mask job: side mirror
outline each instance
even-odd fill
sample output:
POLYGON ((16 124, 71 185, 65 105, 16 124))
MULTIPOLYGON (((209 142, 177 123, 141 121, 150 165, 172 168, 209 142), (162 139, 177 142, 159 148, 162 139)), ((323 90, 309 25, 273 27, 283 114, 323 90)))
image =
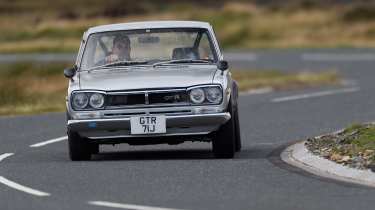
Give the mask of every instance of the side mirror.
POLYGON ((75 75, 77 68, 75 65, 74 67, 70 68, 68 68, 64 69, 64 75, 66 78, 70 78, 70 79, 75 75))
POLYGON ((222 60, 218 62, 217 65, 218 69, 222 71, 224 71, 228 69, 229 67, 229 65, 227 61, 223 60, 222 60))

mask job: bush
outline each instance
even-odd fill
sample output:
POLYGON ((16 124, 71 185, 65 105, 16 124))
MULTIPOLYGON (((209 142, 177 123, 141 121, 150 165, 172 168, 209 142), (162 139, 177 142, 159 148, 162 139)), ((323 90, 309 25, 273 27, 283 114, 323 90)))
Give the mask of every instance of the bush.
POLYGON ((371 21, 375 20, 375 5, 361 5, 359 6, 355 6, 350 8, 344 12, 342 16, 342 20, 350 22, 365 21, 371 21))

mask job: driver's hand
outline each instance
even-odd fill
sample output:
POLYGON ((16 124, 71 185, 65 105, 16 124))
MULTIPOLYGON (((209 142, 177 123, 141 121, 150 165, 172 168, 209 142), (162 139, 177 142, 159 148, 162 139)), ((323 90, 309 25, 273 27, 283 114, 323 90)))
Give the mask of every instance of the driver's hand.
POLYGON ((106 63, 112 63, 119 60, 119 59, 118 55, 114 54, 112 54, 108 56, 105 58, 106 63))

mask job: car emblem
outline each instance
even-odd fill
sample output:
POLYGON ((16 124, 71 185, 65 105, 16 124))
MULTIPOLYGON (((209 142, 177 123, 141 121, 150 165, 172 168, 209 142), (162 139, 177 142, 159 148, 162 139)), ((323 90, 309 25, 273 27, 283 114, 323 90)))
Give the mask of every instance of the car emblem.
POLYGON ((166 95, 168 96, 164 96, 163 99, 166 101, 172 101, 172 100, 176 102, 179 100, 180 100, 180 95, 166 95))

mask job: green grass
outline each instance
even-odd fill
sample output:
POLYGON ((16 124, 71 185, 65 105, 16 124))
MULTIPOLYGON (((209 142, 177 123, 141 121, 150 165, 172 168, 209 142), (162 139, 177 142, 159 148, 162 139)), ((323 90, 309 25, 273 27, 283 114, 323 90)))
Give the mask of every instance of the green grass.
POLYGON ((367 161, 367 165, 371 165, 375 164, 375 124, 368 124, 364 125, 359 124, 355 124, 346 129, 342 135, 345 137, 344 146, 337 146, 332 150, 336 153, 342 155, 348 155, 351 157, 364 157, 367 161))
MULTIPOLYGON (((16 64, 0 65, 0 115, 6 115, 33 114, 49 112, 61 112, 65 110, 65 97, 67 89, 68 80, 63 75, 63 69, 72 65, 65 63, 20 63, 16 64)), ((287 74, 274 70, 270 71, 262 70, 245 70, 243 71, 233 71, 233 77, 239 82, 240 90, 245 91, 259 88, 270 87, 276 90, 304 88, 309 87, 325 85, 331 85, 338 84, 340 79, 336 72, 311 73, 305 72, 294 74, 287 74)))
POLYGON ((344 130, 343 136, 344 135, 348 135, 348 137, 345 143, 354 145, 360 150, 375 150, 375 125, 367 125, 355 124, 344 130), (350 134, 352 134, 355 133, 355 137, 351 137, 350 134))

